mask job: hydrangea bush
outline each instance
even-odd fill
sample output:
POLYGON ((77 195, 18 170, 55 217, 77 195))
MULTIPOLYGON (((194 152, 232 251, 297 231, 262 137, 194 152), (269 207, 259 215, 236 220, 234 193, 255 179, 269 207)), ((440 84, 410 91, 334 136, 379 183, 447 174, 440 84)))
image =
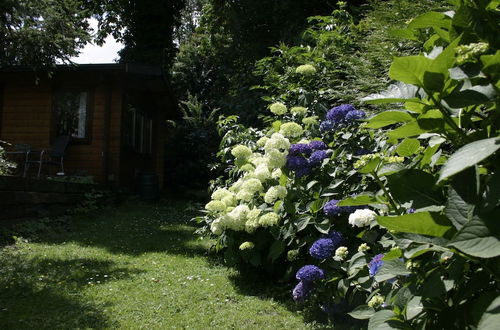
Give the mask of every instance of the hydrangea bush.
MULTIPOLYGON (((206 216, 200 219, 217 239, 217 249, 225 251, 226 260, 236 263, 247 263, 275 272, 284 264, 289 280, 296 280, 290 296, 296 301, 323 310, 334 323, 347 322, 346 327, 376 329, 380 328, 417 329, 467 328, 492 329, 499 325, 500 287, 500 196, 499 183, 500 115, 498 110, 500 83, 499 19, 498 1, 455 1, 455 12, 431 12, 413 19, 406 30, 396 32, 410 39, 426 38, 422 55, 395 58, 389 72, 391 78, 399 82, 384 92, 366 97, 364 101, 372 103, 396 103, 397 110, 389 110, 371 116, 350 104, 335 105, 329 111, 299 103, 297 97, 270 104, 269 128, 248 135, 227 149, 230 178, 214 191, 212 199, 206 206, 206 216), (316 118, 306 125, 303 118, 316 118)), ((320 64, 304 63, 316 69, 296 67, 293 72, 304 76, 304 83, 313 84, 312 76, 321 70, 320 64)))

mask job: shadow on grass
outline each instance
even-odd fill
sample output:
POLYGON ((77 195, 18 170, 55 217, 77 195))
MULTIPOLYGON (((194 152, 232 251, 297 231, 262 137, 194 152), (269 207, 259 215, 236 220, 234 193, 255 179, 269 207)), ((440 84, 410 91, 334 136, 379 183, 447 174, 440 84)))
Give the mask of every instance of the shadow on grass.
POLYGON ((134 201, 112 209, 101 210, 97 213, 69 217, 64 221, 54 219, 30 222, 9 230, 6 235, 22 237, 32 241, 54 244, 71 241, 83 246, 102 247, 112 253, 118 254, 139 255, 144 253, 157 252, 182 255, 187 257, 206 256, 210 247, 210 243, 199 239, 194 233, 196 229, 194 222, 190 221, 196 214, 196 206, 192 206, 188 203, 176 201, 153 204, 134 201))
POLYGON ((49 258, 38 259, 30 258, 26 255, 18 255, 11 251, 3 251, 0 257, 0 322, 2 329, 63 329, 88 328, 99 329, 112 327, 103 310, 108 306, 95 304, 81 292, 90 285, 98 285, 94 279, 96 274, 101 274, 101 283, 127 278, 132 274, 141 272, 117 267, 113 262, 101 261, 86 258, 67 260, 60 260, 49 258))

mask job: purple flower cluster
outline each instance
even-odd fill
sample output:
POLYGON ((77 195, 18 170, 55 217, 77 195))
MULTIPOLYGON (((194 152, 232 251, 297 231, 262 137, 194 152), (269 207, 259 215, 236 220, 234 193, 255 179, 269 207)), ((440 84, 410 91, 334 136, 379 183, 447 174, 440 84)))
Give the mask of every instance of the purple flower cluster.
POLYGON ((293 299, 298 302, 303 301, 310 295, 313 289, 313 282, 317 280, 322 279, 325 277, 324 271, 320 268, 314 265, 305 265, 296 272, 296 278, 300 281, 293 290, 292 293, 293 299))
POLYGON ((323 208, 323 212, 328 216, 332 217, 338 215, 342 213, 349 213, 353 212, 356 208, 356 207, 343 206, 339 206, 337 205, 339 201, 339 200, 334 199, 329 201, 325 204, 323 208))
POLYGON ((292 296, 295 302, 303 302, 311 293, 313 289, 313 287, 312 283, 300 281, 295 287, 292 292, 292 296))
POLYGON ((331 131, 336 127, 345 124, 364 118, 366 115, 365 111, 357 110, 352 104, 343 104, 329 110, 326 115, 326 120, 322 121, 320 125, 320 130, 323 132, 331 131))
POLYGON ((328 236, 319 239, 313 243, 309 250, 309 254, 314 258, 322 260, 326 259, 334 255, 336 249, 342 244, 343 238, 342 234, 336 231, 332 231, 328 236))
POLYGON ((369 271, 369 275, 372 277, 376 275, 376 274, 380 268, 384 263, 385 262, 381 259, 384 257, 384 254, 379 254, 372 258, 372 259, 368 264, 369 271))
POLYGON ((324 150, 328 148, 324 142, 320 141, 312 141, 308 144, 300 143, 291 145, 287 159, 287 166, 290 170, 294 171, 297 177, 301 177, 309 174, 314 167, 319 166, 324 159, 328 157, 328 153, 324 150))

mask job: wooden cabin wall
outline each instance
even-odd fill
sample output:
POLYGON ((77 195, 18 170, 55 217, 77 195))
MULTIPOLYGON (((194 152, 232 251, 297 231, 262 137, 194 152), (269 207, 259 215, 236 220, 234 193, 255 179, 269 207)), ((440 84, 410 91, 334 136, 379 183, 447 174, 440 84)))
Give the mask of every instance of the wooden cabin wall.
MULTIPOLYGON (((53 135, 54 119, 52 109, 53 91, 59 87, 87 87, 92 96, 90 114, 91 118, 90 137, 89 142, 71 142, 66 152, 64 164, 66 173, 70 175, 92 175, 96 181, 101 182, 108 180, 115 181, 119 178, 119 170, 121 114, 121 103, 122 93, 120 84, 91 72, 69 72, 57 74, 53 79, 41 79, 36 85, 33 74, 26 74, 22 76, 18 73, 4 80, 3 97, 3 104, 0 125, 0 139, 13 144, 24 143, 28 144, 35 148, 49 148, 53 135), (108 167, 105 171, 103 167, 105 154, 104 141, 106 133, 109 137, 108 152, 108 167), (105 128, 105 112, 108 105, 110 109, 110 116, 109 127, 105 128)), ((59 170, 52 166, 47 166, 42 169, 43 174, 53 174, 59 170)), ((30 173, 33 174, 36 166, 31 164, 30 173)))

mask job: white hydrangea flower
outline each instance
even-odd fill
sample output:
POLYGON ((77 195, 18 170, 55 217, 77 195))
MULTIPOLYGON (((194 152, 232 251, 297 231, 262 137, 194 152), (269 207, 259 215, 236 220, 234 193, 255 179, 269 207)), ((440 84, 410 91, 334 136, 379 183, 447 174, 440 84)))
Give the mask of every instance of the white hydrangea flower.
POLYGON ((241 190, 236 194, 236 198, 243 201, 248 202, 252 200, 254 196, 254 193, 246 190, 241 190))
POLYGON ((368 303, 368 306, 374 308, 376 308, 380 306, 384 303, 384 299, 385 300, 383 296, 376 294, 378 295, 373 296, 368 303))
POLYGON ((296 107, 292 107, 290 110, 291 113, 298 116, 305 116, 307 113, 307 108, 298 106, 296 107))
POLYGON ((287 107, 283 103, 277 102, 275 103, 274 103, 269 106, 269 110, 273 113, 277 115, 284 115, 287 111, 287 107))
POLYGON ((235 158, 240 159, 245 159, 249 157, 252 153, 251 149, 249 147, 242 145, 238 145, 234 147, 233 147, 231 151, 231 153, 235 158))
POLYGON ((358 209, 353 213, 349 215, 349 222, 352 226, 361 227, 369 226, 370 222, 375 220, 377 215, 374 211, 367 209, 358 209))
POLYGON ((268 137, 264 136, 265 137, 261 137, 256 143, 258 147, 264 147, 267 142, 269 139, 268 137))
POLYGON ((264 182, 270 178, 271 177, 271 173, 268 168, 267 164, 259 164, 253 173, 253 176, 262 182, 264 182))
POLYGON ((252 249, 255 247, 254 243, 249 241, 247 241, 243 243, 239 246, 239 250, 243 250, 252 249))
POLYGON ((267 164, 269 168, 274 169, 283 167, 286 163, 286 160, 287 152, 281 152, 275 149, 268 152, 266 152, 266 154, 267 164))
POLYGON ((211 223, 210 228, 212 233, 216 235, 221 235, 223 231, 223 226, 221 225, 221 221, 220 219, 216 219, 211 223))
POLYGON ((271 176, 272 178, 277 180, 281 178, 282 172, 280 168, 277 169, 275 169, 271 174, 271 176))
POLYGON ((296 143, 301 144, 309 144, 310 142, 310 141, 306 139, 302 139, 298 142, 296 143))
POLYGON ((318 123, 318 116, 309 116, 311 117, 306 117, 302 119, 302 123, 306 125, 314 125, 318 123))
POLYGON ((273 212, 270 212, 263 215, 259 218, 259 225, 263 227, 268 227, 273 226, 278 224, 279 218, 278 214, 277 214, 273 212))
POLYGON ((264 149, 266 152, 273 149, 284 150, 288 150, 290 146, 290 141, 281 134, 279 133, 274 133, 271 137, 266 143, 264 147, 264 149))
POLYGON ((279 133, 286 137, 294 137, 294 138, 298 137, 302 135, 304 131, 302 127, 299 124, 292 122, 281 124, 279 133))
POLYGON ((236 206, 237 202, 236 196, 233 194, 227 196, 223 198, 222 197, 222 201, 226 206, 227 207, 236 206))
POLYGON ((242 178, 240 178, 234 183, 233 184, 228 190, 233 193, 235 193, 239 191, 244 182, 242 178))
POLYGON ((241 231, 245 229, 245 224, 247 219, 247 215, 249 212, 249 208, 248 206, 243 204, 236 207, 229 213, 227 215, 223 220, 227 228, 237 231, 241 231))
POLYGON ((212 212, 223 212, 225 211, 227 206, 226 205, 223 201, 222 201, 215 200, 211 201, 205 205, 205 209, 212 212))
POLYGON ((260 209, 254 208, 247 214, 247 220, 245 224, 245 231, 249 233, 253 233, 259 226, 258 220, 260 215, 261 211, 260 209))
POLYGON ((221 200, 225 197, 233 195, 230 191, 225 188, 219 188, 212 193, 211 198, 214 200, 221 200))
POLYGON ((274 186, 269 188, 264 197, 264 201, 269 204, 273 204, 277 199, 281 199, 287 196, 287 190, 285 187, 281 186, 274 186))
POLYGON ((248 163, 246 164, 242 166, 241 165, 240 171, 247 172, 251 172, 255 170, 255 167, 251 164, 248 163))
POLYGON ((348 253, 348 248, 344 246, 340 246, 342 247, 337 248, 335 252, 335 256, 334 259, 338 261, 344 260, 347 257, 348 253))
POLYGON ((364 252, 370 250, 370 248, 367 243, 364 243, 360 244, 358 248, 358 252, 364 252))
POLYGON ((241 190, 247 191, 253 193, 264 190, 262 184, 260 180, 255 178, 251 178, 244 181, 241 187, 241 190))
POLYGON ((316 69, 313 65, 309 64, 305 64, 297 67, 295 70, 296 73, 304 75, 308 75, 316 73, 316 69))

